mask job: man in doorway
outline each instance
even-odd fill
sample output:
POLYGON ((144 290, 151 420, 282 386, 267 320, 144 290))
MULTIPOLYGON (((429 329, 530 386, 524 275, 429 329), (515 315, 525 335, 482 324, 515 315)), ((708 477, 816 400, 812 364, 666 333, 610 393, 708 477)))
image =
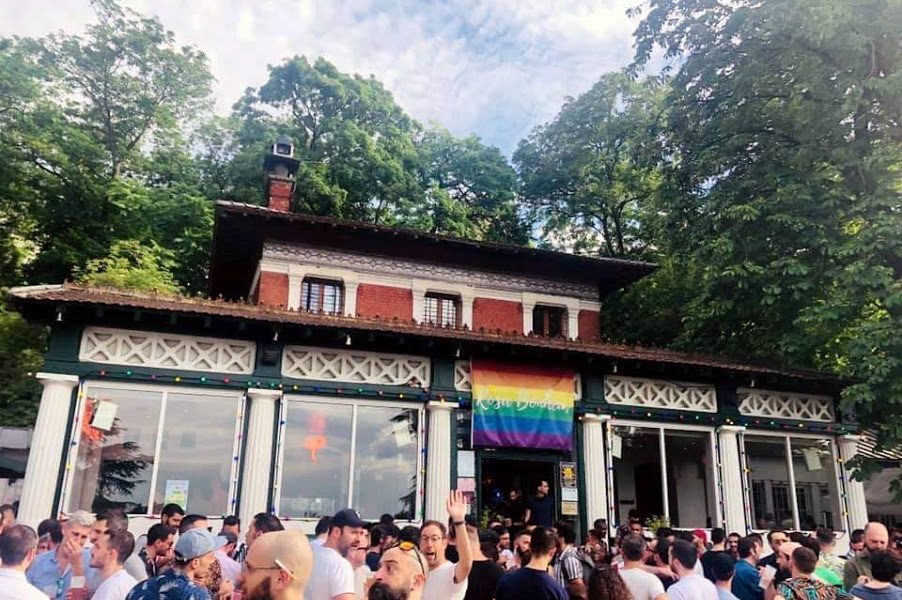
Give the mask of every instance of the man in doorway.
POLYGON ((542 527, 551 527, 554 519, 554 505, 549 493, 550 488, 548 481, 542 479, 536 489, 536 494, 528 501, 525 517, 526 523, 542 527))
POLYGON ((423 600, 426 577, 426 560, 414 544, 402 542, 398 546, 387 549, 380 558, 379 564, 367 593, 366 600, 423 600))
POLYGON ((701 575, 697 574, 696 569, 698 558, 697 548, 691 542, 681 539, 676 539, 670 547, 670 567, 678 577, 678 581, 668 588, 667 593, 670 600, 717 600, 717 592, 715 586, 701 575))
POLYGON ((0 600, 47 600, 48 596, 27 581, 25 573, 35 558, 38 538, 34 530, 27 526, 15 524, 4 529, 0 536, 0 596, 0 600))
POLYGON ((339 511, 332 518, 326 539, 321 545, 314 548, 314 561, 310 582, 305 591, 305 600, 355 600, 355 582, 353 568, 347 557, 352 549, 367 547, 368 535, 365 528, 366 524, 355 510, 348 508, 339 511))
POLYGON ((496 600, 568 600, 567 593, 555 579, 548 575, 548 567, 556 552, 558 543, 557 536, 550 528, 536 527, 532 532, 530 538, 531 557, 528 565, 513 572, 503 577, 499 583, 496 592, 496 600))
POLYGON ((469 538, 466 531, 465 516, 468 513, 466 499, 462 491, 456 490, 451 492, 446 503, 447 512, 452 526, 455 532, 459 562, 453 563, 444 558, 448 543, 448 533, 444 524, 437 521, 425 521, 421 530, 420 549, 427 562, 428 570, 423 596, 425 599, 450 600, 462 600, 466 593, 469 574, 472 567, 473 555, 469 538))
MULTIPOLYGON (((870 580, 872 576, 870 560, 870 553, 886 550, 889 543, 889 532, 884 524, 877 522, 869 522, 864 530, 864 548, 855 558, 848 560, 844 566, 843 574, 844 588, 850 589, 859 582, 862 576, 870 580)), ((897 575, 895 585, 902 585, 901 577, 897 575)))
POLYGON ((275 531, 259 535, 253 547, 249 551, 244 564, 244 571, 239 580, 239 588, 243 595, 244 600, 301 600, 304 596, 304 591, 311 574, 313 563, 313 551, 305 535, 297 531, 275 531))
POLYGON ((507 501, 499 507, 499 511, 505 519, 504 524, 509 528, 517 532, 526 525, 526 518, 527 507, 519 488, 513 488, 508 491, 507 501))

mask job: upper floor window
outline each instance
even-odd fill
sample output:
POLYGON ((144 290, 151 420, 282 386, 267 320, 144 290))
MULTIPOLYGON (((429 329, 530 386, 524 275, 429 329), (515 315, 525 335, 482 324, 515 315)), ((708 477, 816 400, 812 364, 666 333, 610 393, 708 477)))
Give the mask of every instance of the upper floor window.
POLYGON ((540 305, 536 305, 533 310, 533 326, 532 331, 537 335, 548 337, 562 337, 567 335, 567 313, 565 308, 540 305))
POLYGON ((300 307, 304 310, 310 312, 333 314, 341 314, 343 301, 343 287, 341 281, 305 278, 302 284, 300 307))
POLYGON ((431 293, 427 293, 425 297, 424 308, 424 322, 433 325, 444 327, 457 327, 459 323, 460 305, 459 297, 431 293))

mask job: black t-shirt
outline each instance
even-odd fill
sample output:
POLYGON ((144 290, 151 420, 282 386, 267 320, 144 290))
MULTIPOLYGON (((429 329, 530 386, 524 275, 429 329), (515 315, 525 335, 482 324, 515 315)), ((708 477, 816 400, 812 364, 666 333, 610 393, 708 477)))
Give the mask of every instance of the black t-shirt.
POLYGON ((519 498, 517 500, 511 501, 509 500, 505 502, 498 507, 498 512, 505 517, 511 519, 512 523, 523 523, 526 509, 526 502, 519 498))
POLYGON ((699 559, 703 568, 704 576, 711 581, 716 584, 716 578, 713 573, 712 568, 714 559, 718 555, 726 555, 731 557, 733 556, 724 551, 718 551, 712 550, 704 553, 699 559))
POLYGON ((553 502, 550 496, 540 498, 533 496, 529 501, 528 506, 531 512, 530 520, 530 524, 534 524, 538 526, 547 527, 551 527, 553 522, 553 517, 554 507, 553 502))
POLYGON ((464 600, 492 600, 495 596, 495 591, 499 581, 504 573, 501 567, 490 560, 482 560, 478 561, 474 561, 468 578, 467 590, 464 600))
POLYGON ((503 576, 499 582, 495 595, 496 600, 568 600, 568 595, 562 586, 545 572, 527 567, 523 567, 503 576))
POLYGON ((378 570, 379 562, 381 558, 381 554, 377 552, 368 552, 365 558, 365 562, 369 569, 374 572, 378 570))

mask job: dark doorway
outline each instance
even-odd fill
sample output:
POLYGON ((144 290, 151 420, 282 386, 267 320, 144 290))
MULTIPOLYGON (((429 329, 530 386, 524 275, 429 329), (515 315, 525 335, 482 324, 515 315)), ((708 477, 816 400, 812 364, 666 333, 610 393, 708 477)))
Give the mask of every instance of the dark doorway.
POLYGON ((483 518, 488 510, 489 519, 507 516, 509 492, 513 489, 519 490, 524 504, 534 495, 539 484, 543 480, 548 482, 550 495, 555 509, 555 520, 559 516, 557 474, 558 461, 534 460, 525 460, 506 458, 483 457, 480 462, 479 517, 483 518))
POLYGON ((636 465, 634 470, 636 497, 636 509, 643 522, 650 517, 664 515, 661 488, 661 472, 659 463, 655 462, 636 465))

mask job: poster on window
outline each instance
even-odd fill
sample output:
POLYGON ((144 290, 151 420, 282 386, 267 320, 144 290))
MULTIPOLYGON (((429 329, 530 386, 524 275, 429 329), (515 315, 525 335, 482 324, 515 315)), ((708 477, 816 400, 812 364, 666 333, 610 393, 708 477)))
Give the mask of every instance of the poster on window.
POLYGON ((164 504, 168 504, 173 503, 187 510, 187 501, 189 485, 189 480, 166 480, 165 489, 164 504))
POLYGON ((473 405, 472 426, 472 442, 474 446, 536 448, 570 451, 572 443, 573 413, 575 392, 573 371, 568 369, 532 367, 489 361, 473 360, 471 369, 473 405))

